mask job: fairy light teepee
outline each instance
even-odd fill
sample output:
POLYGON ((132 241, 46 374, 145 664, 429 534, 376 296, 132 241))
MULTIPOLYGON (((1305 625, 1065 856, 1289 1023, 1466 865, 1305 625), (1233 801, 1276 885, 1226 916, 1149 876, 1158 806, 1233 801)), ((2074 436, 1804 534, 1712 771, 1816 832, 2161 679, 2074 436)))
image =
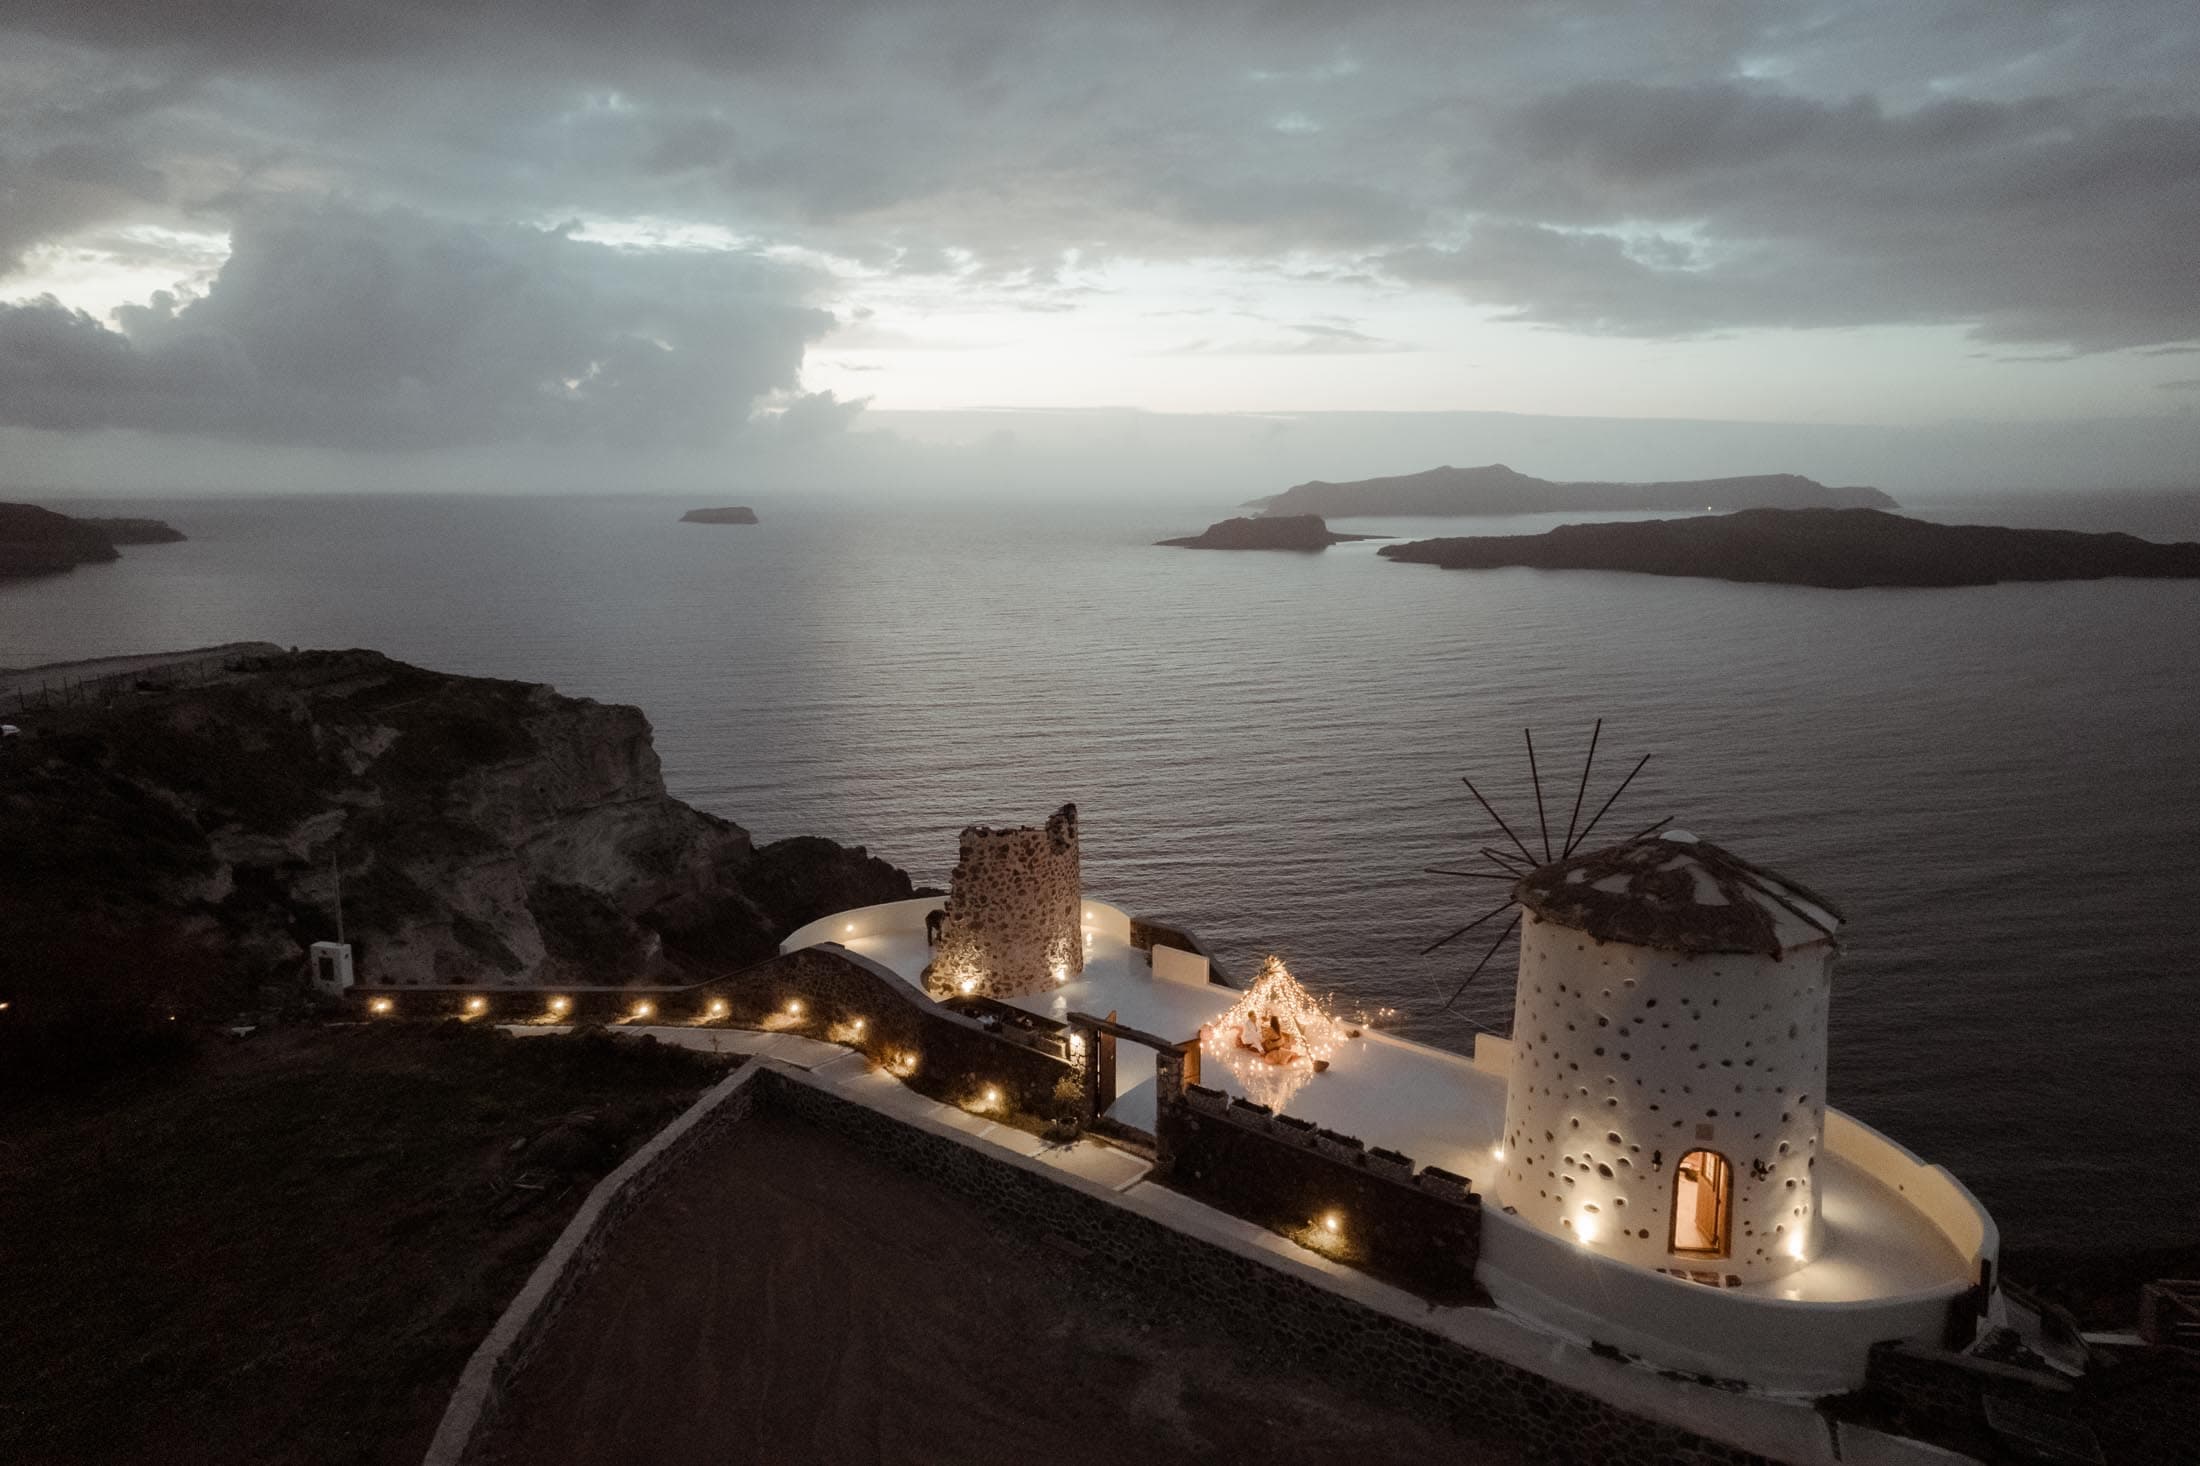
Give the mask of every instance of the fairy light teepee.
POLYGON ((1202 1044, 1207 1054, 1236 1068, 1242 1059, 1275 1067, 1303 1065, 1311 1071, 1324 1068, 1346 1033, 1291 974, 1280 956, 1268 956, 1255 981, 1231 1008, 1208 1025, 1202 1044))

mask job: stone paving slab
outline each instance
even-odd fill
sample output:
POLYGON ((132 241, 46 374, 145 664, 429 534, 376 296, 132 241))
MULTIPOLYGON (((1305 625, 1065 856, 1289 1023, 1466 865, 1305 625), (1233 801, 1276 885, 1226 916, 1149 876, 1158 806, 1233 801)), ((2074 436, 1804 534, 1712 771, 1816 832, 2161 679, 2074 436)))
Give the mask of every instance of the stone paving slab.
POLYGON ((1034 1155, 1041 1163, 1079 1175, 1119 1192, 1143 1178, 1151 1168, 1144 1160, 1126 1151, 1088 1141, 1082 1141, 1073 1145, 1043 1148, 1034 1155))

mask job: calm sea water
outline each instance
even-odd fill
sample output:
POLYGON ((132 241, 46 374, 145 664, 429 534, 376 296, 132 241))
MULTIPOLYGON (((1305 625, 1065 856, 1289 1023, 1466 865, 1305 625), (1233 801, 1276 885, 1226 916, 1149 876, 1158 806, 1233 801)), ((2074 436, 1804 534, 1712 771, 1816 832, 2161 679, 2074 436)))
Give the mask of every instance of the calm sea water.
MULTIPOLYGON (((534 680, 649 711, 672 791, 769 839, 807 831, 865 844, 926 880, 943 881, 964 823, 1033 821, 1066 799, 1083 807, 1088 885, 1096 894, 1189 924, 1241 970, 1272 949, 1313 985, 1398 1012, 1397 1030, 1454 1048, 1509 1020, 1510 965, 1497 964, 1448 1012, 1438 1011, 1480 946, 1417 950, 1478 911, 1486 887, 1421 874, 1494 838, 1458 780, 1471 773, 1518 823, 1535 824, 1520 733, 1533 724, 1561 824, 1592 719, 1606 719, 1591 808, 1640 753, 1656 755, 1603 828, 1623 835, 1661 816, 1809 881, 1845 905, 1852 919, 1833 1006, 1834 1101, 1965 1177, 2017 1241, 2152 1241, 2200 1237, 2200 1172, 2188 1160, 2200 1116, 2200 584, 2136 582, 1848 593, 1592 573, 1451 573, 1379 562, 1368 543, 1312 556, 1170 552, 1146 543, 1220 518, 1227 506, 871 507, 760 503, 757 528, 682 526, 666 500, 383 499, 114 504, 170 517, 193 539, 37 583, 0 584, 0 666, 254 638, 307 646, 367 646, 444 670, 534 680)), ((1937 517, 2059 523, 2200 539, 2191 501, 2137 505, 1927 505, 1937 517)), ((1398 535, 1477 532, 1473 521, 1342 525, 1398 535)))

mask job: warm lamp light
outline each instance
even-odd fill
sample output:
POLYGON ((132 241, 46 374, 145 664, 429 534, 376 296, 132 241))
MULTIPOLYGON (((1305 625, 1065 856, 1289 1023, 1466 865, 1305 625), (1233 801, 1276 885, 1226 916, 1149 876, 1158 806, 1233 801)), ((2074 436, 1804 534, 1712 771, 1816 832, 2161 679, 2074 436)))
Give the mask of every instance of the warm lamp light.
POLYGON ((645 1001, 635 1003, 632 1012, 632 1017, 639 1019, 646 1019, 654 1015, 655 1009, 653 1004, 645 1001))
POLYGON ((958 984, 959 991, 966 995, 974 993, 978 985, 977 979, 973 977, 964 977, 958 984))
POLYGON ((1341 1233, 1342 1221, 1341 1214, 1335 1211, 1324 1213, 1320 1220, 1320 1224, 1323 1232, 1333 1237, 1341 1233))
POLYGON ((486 1010, 487 1002, 484 997, 476 996, 469 999, 467 1003, 467 1010, 471 1013, 479 1013, 486 1010))
POLYGON ((725 1000, 714 998, 709 1002, 706 1012, 712 1018, 724 1017, 728 1011, 728 1006, 725 1000))
POLYGON ((563 1015, 571 1009, 571 1000, 563 996, 556 996, 551 999, 549 1005, 550 1011, 556 1014, 563 1015))
POLYGON ((1574 1229, 1578 1238, 1585 1243, 1594 1242, 1599 1234, 1599 1220, 1594 1214, 1584 1213, 1574 1218, 1574 1229))
POLYGON ((369 1005, 370 1012, 379 1015, 384 1015, 393 1011, 394 1005, 392 1000, 387 997, 379 997, 372 1000, 369 1005))
POLYGON ((998 1087, 988 1085, 983 1092, 984 1103, 989 1107, 998 1107, 1002 1101, 1002 1092, 998 1087))
POLYGON ((805 1004, 798 998, 788 1000, 785 1006, 785 1010, 789 1016, 800 1018, 805 1013, 805 1004))

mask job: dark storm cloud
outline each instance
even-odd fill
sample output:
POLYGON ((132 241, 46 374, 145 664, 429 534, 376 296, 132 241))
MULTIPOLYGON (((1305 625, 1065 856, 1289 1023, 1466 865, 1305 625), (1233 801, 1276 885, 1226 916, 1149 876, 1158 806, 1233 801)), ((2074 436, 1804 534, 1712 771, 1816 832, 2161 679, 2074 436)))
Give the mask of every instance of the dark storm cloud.
POLYGON ((1533 319, 1604 331, 1662 334, 1725 326, 1950 321, 1974 324, 1985 337, 2101 348, 2178 341, 2200 330, 2200 113, 2102 115, 2088 102, 2042 99, 2013 103, 1947 100, 1898 114, 1863 96, 1831 103, 1724 83, 1677 88, 1599 82, 1536 100, 1509 114, 1462 164, 1466 193, 1487 220, 1455 249, 1402 251, 1392 263, 1409 278, 1449 282, 1533 319))
POLYGON ((200 424, 238 435, 359 441, 446 440, 482 411, 487 434, 688 434, 793 379, 811 325, 803 288, 746 256, 600 251, 522 227, 574 216, 701 223, 887 271, 947 274, 1000 302, 1066 309, 1065 261, 1240 259, 1305 278, 1443 287, 1514 318, 1579 331, 1662 337, 1768 326, 1952 323, 1995 341, 2088 351, 2200 339, 2200 16, 2186 0, 2097 5, 1959 0, 1739 0, 1666 8, 1604 0, 1071 5, 1055 0, 837 0, 808 4, 715 0, 386 0, 331 6, 280 0, 15 0, 0 18, 0 277, 37 245, 136 222, 238 233, 239 258, 211 296, 114 330, 33 305, 9 313, 0 419, 200 424), (352 252, 337 228, 267 223, 329 196, 373 209, 352 252), (22 373, 31 354, 111 384, 112 408, 22 373), (390 320, 364 308, 355 274, 374 260, 404 284, 390 320), (166 354, 188 350, 209 382, 175 383, 166 354))
POLYGON ((0 421, 12 426, 192 431, 259 441, 400 448, 484 441, 580 438, 648 446, 711 441, 741 423, 762 396, 796 386, 803 348, 831 326, 828 314, 797 304, 808 282, 783 267, 731 252, 669 251, 637 257, 551 231, 454 226, 409 213, 317 209, 248 216, 238 224, 231 256, 204 297, 180 304, 168 297, 120 312, 120 331, 47 299, 0 308, 0 421))

